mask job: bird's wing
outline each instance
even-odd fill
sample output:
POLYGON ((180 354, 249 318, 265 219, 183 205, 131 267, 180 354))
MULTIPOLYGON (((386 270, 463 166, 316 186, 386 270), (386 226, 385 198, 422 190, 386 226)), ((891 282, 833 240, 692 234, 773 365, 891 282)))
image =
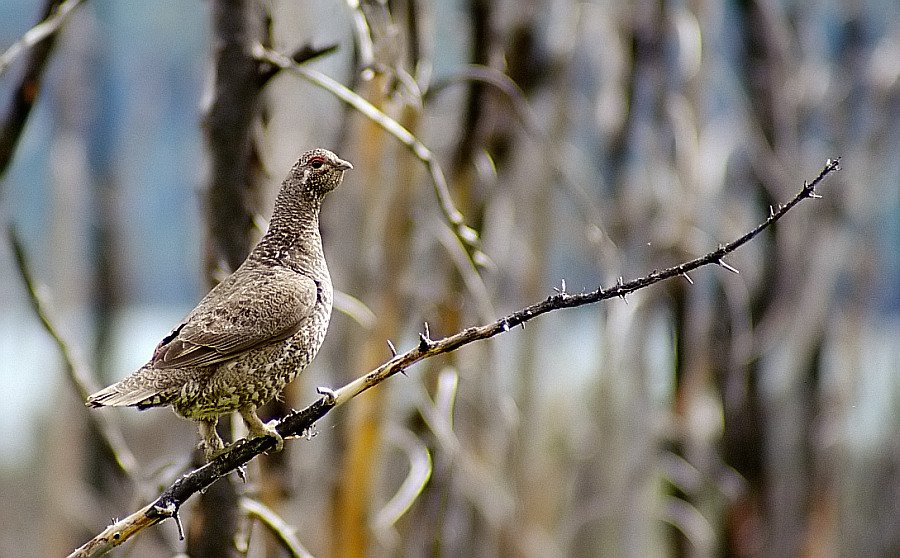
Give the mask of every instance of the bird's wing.
POLYGON ((156 369, 163 369, 211 365, 229 360, 250 349, 285 339, 297 331, 305 318, 311 314, 319 296, 319 286, 310 277, 282 268, 263 270, 248 270, 244 273, 236 272, 211 291, 177 328, 162 340, 155 350, 150 366, 156 369))

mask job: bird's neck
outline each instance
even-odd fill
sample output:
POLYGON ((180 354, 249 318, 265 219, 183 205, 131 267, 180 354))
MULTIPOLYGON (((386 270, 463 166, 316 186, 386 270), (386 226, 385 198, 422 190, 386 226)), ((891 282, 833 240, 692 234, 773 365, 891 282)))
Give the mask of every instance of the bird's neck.
POLYGON ((267 231, 252 253, 252 257, 258 261, 285 266, 316 278, 323 273, 327 275, 319 226, 319 211, 322 200, 288 200, 279 194, 267 231))

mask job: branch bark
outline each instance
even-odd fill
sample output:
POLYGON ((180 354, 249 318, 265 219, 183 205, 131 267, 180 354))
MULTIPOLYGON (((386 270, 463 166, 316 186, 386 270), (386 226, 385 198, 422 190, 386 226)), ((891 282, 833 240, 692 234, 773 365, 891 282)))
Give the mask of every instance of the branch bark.
MULTIPOLYGON (((701 257, 627 282, 621 280, 613 287, 575 294, 566 293, 564 286, 544 300, 521 309, 486 325, 467 328, 455 334, 439 339, 431 339, 426 326, 416 347, 393 357, 377 368, 334 391, 320 387, 322 397, 304 409, 288 414, 277 424, 276 429, 286 439, 305 435, 327 413, 417 362, 458 349, 463 346, 502 334, 543 314, 556 310, 587 305, 614 298, 624 298, 629 294, 664 280, 682 276, 691 281, 687 273, 712 263, 737 274, 735 269, 724 262, 723 258, 751 240, 772 225, 803 200, 819 197, 815 189, 827 175, 840 169, 839 160, 829 159, 817 177, 806 184, 788 203, 772 209, 768 218, 743 236, 701 257)), ((173 483, 152 503, 113 524, 71 554, 68 558, 83 558, 100 556, 146 528, 169 518, 175 519, 179 526, 178 510, 193 495, 206 489, 216 481, 243 466, 260 454, 274 449, 275 441, 270 436, 239 440, 227 452, 205 465, 187 473, 173 483)))
POLYGON ((211 8, 214 51, 213 55, 214 77, 211 101, 205 112, 203 124, 210 156, 210 173, 206 197, 207 233, 204 265, 207 277, 211 279, 223 273, 227 275, 241 264, 254 243, 255 218, 259 211, 259 174, 260 164, 254 134, 254 125, 262 111, 262 89, 272 72, 252 55, 249 48, 252 44, 268 42, 268 15, 263 5, 255 1, 225 2, 212 2, 211 8))

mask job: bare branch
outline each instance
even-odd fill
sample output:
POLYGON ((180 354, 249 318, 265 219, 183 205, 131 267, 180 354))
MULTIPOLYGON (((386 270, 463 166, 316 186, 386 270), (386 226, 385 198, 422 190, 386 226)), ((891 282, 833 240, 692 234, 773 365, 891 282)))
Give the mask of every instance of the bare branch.
MULTIPOLYGON (((323 396, 305 409, 288 414, 275 426, 278 433, 285 438, 301 436, 330 411, 414 364, 437 355, 450 352, 477 341, 494 337, 550 311, 587 305, 613 298, 622 297, 666 279, 684 276, 689 272, 710 264, 721 265, 722 258, 748 242, 782 217, 802 200, 816 197, 815 187, 830 173, 840 169, 838 160, 829 160, 817 178, 802 188, 794 198, 774 212, 763 222, 741 237, 699 258, 626 282, 619 280, 614 287, 571 295, 561 288, 542 301, 519 310, 486 325, 471 327, 441 339, 431 339, 426 329, 415 347, 394 357, 369 373, 335 390, 319 388, 323 396)), ((208 487, 214 482, 245 464, 261 453, 275 449, 275 440, 271 436, 238 441, 228 451, 211 462, 184 475, 163 492, 156 501, 109 527, 70 556, 98 556, 131 537, 142 529, 176 515, 179 508, 190 496, 208 487), (90 548, 104 549, 99 552, 81 551, 90 548)))
POLYGON ((249 516, 259 520, 263 524, 272 532, 290 554, 293 558, 312 558, 312 554, 307 550, 303 546, 297 538, 292 527, 273 510, 259 501, 248 498, 242 498, 240 502, 240 506, 249 516))
POLYGON ((354 33, 358 50, 359 62, 362 68, 371 72, 375 62, 375 47, 371 35, 371 31, 367 20, 360 4, 359 0, 347 0, 347 3, 353 12, 354 33))
POLYGON ((0 125, 0 177, 4 174, 12 159, 20 137, 40 91, 44 71, 55 43, 56 34, 66 17, 82 0, 73 1, 47 0, 42 15, 42 22, 30 30, 0 56, 0 77, 4 73, 15 58, 22 53, 28 52, 23 73, 14 93, 11 97, 4 121, 0 125))
MULTIPOLYGON (((56 344, 63 358, 66 375, 73 385, 81 401, 85 401, 91 393, 96 391, 98 387, 74 353, 60 331, 51 315, 40 285, 35 280, 30 269, 24 247, 14 228, 10 226, 8 230, 9 240, 14 254, 17 270, 25 285, 32 308, 44 327, 56 344)), ((136 460, 125 442, 124 437, 115 423, 109 420, 109 416, 98 413, 88 413, 87 418, 100 437, 122 472, 130 477, 136 468, 136 460)))
POLYGON ((84 0, 66 0, 51 9, 51 14, 40 23, 29 30, 0 56, 0 76, 2 76, 14 60, 20 55, 57 32, 73 10, 82 4, 84 0))
POLYGON ((409 473, 395 493, 383 507, 375 513, 371 523, 376 532, 382 536, 390 536, 393 527, 409 510, 425 488, 432 475, 433 467, 431 455, 425 444, 411 432, 406 429, 397 428, 389 431, 388 437, 393 444, 405 453, 409 464, 409 473))

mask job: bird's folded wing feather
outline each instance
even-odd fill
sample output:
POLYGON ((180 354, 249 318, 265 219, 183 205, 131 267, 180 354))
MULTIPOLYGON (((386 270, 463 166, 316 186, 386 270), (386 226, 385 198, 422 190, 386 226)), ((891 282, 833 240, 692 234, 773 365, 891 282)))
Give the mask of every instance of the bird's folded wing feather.
POLYGON ((229 360, 246 351, 285 339, 295 333, 312 312, 318 296, 318 285, 309 277, 286 269, 271 268, 263 270, 246 270, 243 274, 235 273, 212 290, 171 334, 165 337, 155 350, 150 365, 157 369, 212 365, 229 360))

